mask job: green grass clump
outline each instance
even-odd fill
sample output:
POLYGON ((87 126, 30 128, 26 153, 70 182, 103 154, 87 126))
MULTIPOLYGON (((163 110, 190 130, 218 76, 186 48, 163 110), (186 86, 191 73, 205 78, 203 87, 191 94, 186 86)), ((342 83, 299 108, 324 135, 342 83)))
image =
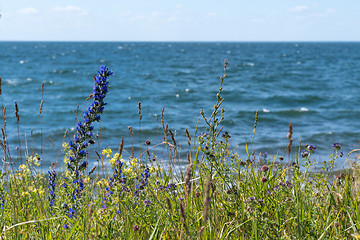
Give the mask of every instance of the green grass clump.
MULTIPOLYGON (((336 175, 333 171, 334 162, 342 155, 340 144, 334 144, 333 152, 328 162, 324 162, 320 171, 315 172, 311 170, 316 163, 309 158, 317 149, 311 145, 298 148, 289 163, 285 164, 282 157, 250 154, 251 148, 246 145, 247 158, 243 160, 231 150, 229 141, 231 136, 221 128, 221 122, 224 118, 224 110, 220 108, 223 101, 221 94, 226 73, 226 61, 225 72, 222 78, 212 114, 208 118, 202 109, 201 115, 207 127, 203 133, 191 135, 186 128, 189 148, 186 169, 182 171, 175 164, 181 160, 180 147, 175 138, 175 134, 166 126, 162 117, 164 140, 152 146, 147 142, 147 149, 138 157, 123 158, 123 141, 118 150, 104 148, 97 156, 108 168, 102 171, 91 169, 69 170, 68 164, 77 153, 67 142, 63 142, 64 166, 62 172, 53 168, 46 174, 40 170, 40 157, 35 154, 26 157, 26 162, 17 168, 12 164, 12 170, 3 170, 0 175, 0 229, 2 238, 7 239, 343 239, 360 238, 359 183, 358 178, 360 169, 356 163, 350 171, 336 175), (168 153, 171 164, 165 166, 152 151, 158 148, 164 148, 168 153), (141 156, 147 156, 150 161, 141 161, 141 156)), ((1 143, 8 162, 10 162, 4 131, 1 143)))

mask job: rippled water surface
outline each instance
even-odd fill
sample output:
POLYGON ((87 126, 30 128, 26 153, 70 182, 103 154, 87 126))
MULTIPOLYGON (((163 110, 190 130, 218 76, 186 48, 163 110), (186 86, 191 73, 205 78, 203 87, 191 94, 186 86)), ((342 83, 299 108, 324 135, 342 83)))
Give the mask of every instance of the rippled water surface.
MULTIPOLYGON (((20 109, 20 131, 23 153, 26 145, 42 155, 45 168, 52 162, 62 160, 61 145, 65 130, 74 128, 77 103, 80 111, 84 109, 85 100, 92 91, 93 76, 101 65, 106 65, 116 73, 110 80, 111 87, 106 99, 108 104, 102 118, 101 129, 96 124, 95 129, 101 136, 101 146, 117 149, 122 135, 125 139, 125 156, 131 155, 131 142, 128 126, 134 126, 133 143, 138 153, 145 149, 144 142, 149 139, 153 145, 162 141, 161 124, 158 120, 165 105, 164 119, 176 133, 178 141, 182 145, 184 160, 187 148, 185 127, 193 133, 202 108, 210 116, 215 101, 224 59, 228 60, 228 76, 225 80, 223 93, 225 113, 224 128, 231 136, 232 148, 245 158, 245 141, 251 141, 256 110, 259 109, 259 118, 253 148, 257 154, 266 152, 283 155, 288 142, 286 138, 289 121, 294 125, 294 145, 308 144, 317 145, 315 159, 326 159, 332 152, 332 143, 340 142, 345 153, 358 146, 360 135, 360 43, 152 43, 124 42, 100 43, 12 42, 0 42, 0 74, 2 78, 2 105, 7 105, 7 133, 13 159, 17 161, 19 154, 15 147, 19 144, 14 113, 14 100, 18 102, 20 109), (138 106, 141 100, 143 119, 139 125, 138 106), (44 98, 43 115, 39 117, 39 105, 44 98), (41 86, 44 81, 45 85, 43 96, 41 86)), ((92 166, 96 161, 95 150, 99 150, 100 145, 90 148, 90 161, 92 166)), ((339 161, 336 166, 341 167, 344 162, 339 161)), ((200 120, 200 132, 204 125, 200 120)))

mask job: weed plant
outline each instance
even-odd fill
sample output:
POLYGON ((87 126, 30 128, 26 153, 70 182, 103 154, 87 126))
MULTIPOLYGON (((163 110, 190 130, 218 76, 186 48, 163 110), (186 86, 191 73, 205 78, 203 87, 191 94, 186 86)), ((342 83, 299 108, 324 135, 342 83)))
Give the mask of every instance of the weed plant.
MULTIPOLYGON (((191 134, 186 128, 189 148, 187 155, 188 163, 184 172, 175 165, 183 159, 180 145, 176 140, 176 134, 164 123, 164 110, 161 115, 164 137, 154 144, 146 140, 146 150, 136 158, 133 150, 129 158, 123 158, 124 143, 122 139, 118 149, 104 148, 97 156, 108 170, 102 167, 100 172, 88 168, 89 154, 95 141, 93 122, 99 122, 106 105, 104 101, 109 85, 108 79, 113 73, 103 65, 94 80, 93 92, 88 99, 93 101, 77 125, 74 136, 63 142, 64 163, 62 170, 52 167, 46 174, 41 169, 41 156, 26 150, 24 163, 14 163, 8 147, 6 128, 6 105, 3 109, 4 125, 1 129, 3 137, 0 143, 4 153, 4 165, 0 177, 0 229, 2 239, 344 239, 359 238, 360 225, 358 168, 356 163, 348 173, 337 174, 333 172, 334 162, 343 155, 339 142, 333 145, 333 152, 327 162, 317 163, 310 157, 316 153, 316 147, 311 145, 292 147, 292 124, 289 128, 288 144, 289 163, 284 163, 283 156, 251 154, 251 145, 245 144, 247 155, 244 160, 236 153, 231 150, 230 143, 231 135, 220 126, 226 112, 221 107, 224 100, 222 94, 227 65, 225 60, 225 73, 220 78, 220 84, 213 110, 209 116, 202 109, 200 114, 207 127, 204 132, 191 134), (162 147, 168 152, 171 165, 167 165, 152 152, 162 147), (322 164, 321 170, 314 172, 312 167, 322 164), (140 161, 143 155, 150 161, 140 161)), ((16 103, 15 112, 18 125, 20 120, 18 107, 16 103)), ((139 113, 141 121, 141 103, 139 103, 139 113)), ((254 131, 255 135, 257 117, 256 113, 254 131)))

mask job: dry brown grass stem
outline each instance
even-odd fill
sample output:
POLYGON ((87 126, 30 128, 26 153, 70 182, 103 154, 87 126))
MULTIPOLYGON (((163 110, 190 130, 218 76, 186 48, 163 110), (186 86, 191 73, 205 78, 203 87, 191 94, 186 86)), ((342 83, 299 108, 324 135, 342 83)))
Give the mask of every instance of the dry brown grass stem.
POLYGON ((121 137, 121 140, 118 151, 119 153, 118 157, 117 158, 117 162, 119 160, 122 154, 124 143, 124 139, 125 138, 121 137))
POLYGON ((255 134, 257 126, 258 116, 259 110, 257 109, 255 117, 255 121, 254 125, 253 134, 255 134))
POLYGON ((94 209, 94 203, 92 203, 89 205, 88 212, 88 217, 89 219, 88 224, 88 228, 87 226, 88 232, 89 232, 91 228, 91 223, 93 218, 92 216, 94 209))
POLYGON ((135 154, 134 153, 133 138, 133 130, 132 126, 129 126, 128 128, 130 132, 131 138, 132 152, 132 158, 134 158, 135 154))
POLYGON ((192 175, 192 170, 193 164, 191 163, 192 164, 188 164, 185 172, 185 181, 186 193, 189 198, 191 191, 191 180, 190 182, 192 175))
POLYGON ((180 202, 179 207, 180 207, 181 223, 182 223, 184 228, 187 229, 186 222, 186 217, 184 209, 182 202, 180 202))
POLYGON ((96 167, 95 165, 90 171, 88 175, 90 175, 95 171, 96 167))
POLYGON ((43 96, 45 82, 43 82, 42 85, 42 92, 41 90, 43 96))
POLYGON ((6 137, 4 129, 5 128, 1 128, 3 140, 4 150, 6 149, 6 137))
POLYGON ((15 102, 15 114, 17 121, 18 124, 19 122, 19 110, 18 105, 16 100, 15 102))
POLYGON ((98 158, 101 159, 101 157, 99 153, 95 150, 95 152, 98 158))
POLYGON ((187 128, 185 128, 186 135, 191 142, 191 137, 189 132, 187 128))
POLYGON ((191 143, 191 137, 189 132, 187 128, 185 129, 186 135, 188 138, 188 144, 190 147, 191 143))
POLYGON ((69 130, 70 129, 67 129, 64 134, 64 139, 66 137, 69 130))
POLYGON ((86 101, 90 100, 93 96, 93 94, 90 94, 86 99, 86 101))
POLYGON ((285 151, 288 152, 289 158, 290 160, 290 156, 293 139, 292 137, 293 131, 293 127, 291 121, 289 124, 289 131, 287 135, 287 137, 289 141, 287 148, 286 147, 285 151))
POLYGON ((221 127, 217 134, 216 133, 216 137, 220 137, 219 136, 224 127, 221 127))
POLYGON ((211 180, 211 176, 210 174, 207 178, 206 184, 205 187, 204 205, 203 216, 203 222, 205 226, 208 218, 210 205, 210 196, 211 180))
POLYGON ((0 96, 2 93, 1 83, 2 79, 0 75, 0 77, 0 96))
POLYGON ((177 145, 176 142, 175 137, 171 130, 172 129, 168 129, 168 130, 170 134, 172 139, 175 146, 177 145))
POLYGON ((43 100, 41 100, 39 112, 39 115, 41 115, 43 106, 43 100))
POLYGON ((170 199, 168 197, 164 198, 166 199, 166 201, 170 215, 172 212, 172 207, 170 199))
POLYGON ((141 103, 139 100, 138 105, 138 111, 140 119, 141 121, 142 119, 141 107, 141 103))
POLYGON ((199 231, 199 236, 201 236, 205 228, 205 226, 202 226, 199 231))

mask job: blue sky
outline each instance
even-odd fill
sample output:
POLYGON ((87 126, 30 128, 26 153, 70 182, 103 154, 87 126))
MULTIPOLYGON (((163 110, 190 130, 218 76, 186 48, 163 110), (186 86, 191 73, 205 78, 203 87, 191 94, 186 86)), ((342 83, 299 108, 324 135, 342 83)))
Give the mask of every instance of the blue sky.
POLYGON ((117 0, 105 0, 101 1, 85 0, 0 0, 0 40, 38 41, 36 40, 51 41, 360 41, 359 25, 360 21, 360 0, 321 0, 317 1, 303 0, 225 0, 133 0, 129 1, 117 0))

